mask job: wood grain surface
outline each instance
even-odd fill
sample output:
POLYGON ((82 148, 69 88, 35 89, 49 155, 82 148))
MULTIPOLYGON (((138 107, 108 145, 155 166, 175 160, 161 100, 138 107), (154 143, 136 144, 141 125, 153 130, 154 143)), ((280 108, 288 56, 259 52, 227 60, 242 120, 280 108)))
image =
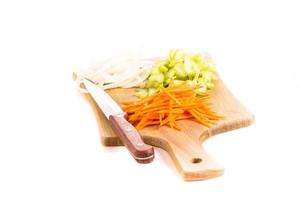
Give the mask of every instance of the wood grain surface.
MULTIPOLYGON (((207 139, 217 134, 236 129, 248 126, 254 121, 254 116, 232 95, 220 78, 216 83, 216 87, 210 91, 213 110, 225 118, 221 120, 215 125, 210 128, 207 128, 196 122, 191 120, 182 120, 178 122, 182 129, 182 131, 178 131, 165 126, 160 127, 156 126, 147 127, 141 130, 140 133, 145 143, 161 148, 167 151, 172 159, 178 171, 185 181, 203 180, 216 177, 223 174, 223 168, 206 153, 201 144, 207 139)), ((94 111, 99 128, 99 131, 102 144, 106 146, 121 146, 122 143, 112 130, 108 121, 102 112, 97 106, 89 94, 85 94, 86 97, 94 111)), ((134 88, 128 89, 123 89, 120 88, 116 89, 106 90, 119 104, 127 101, 136 100, 134 88)))

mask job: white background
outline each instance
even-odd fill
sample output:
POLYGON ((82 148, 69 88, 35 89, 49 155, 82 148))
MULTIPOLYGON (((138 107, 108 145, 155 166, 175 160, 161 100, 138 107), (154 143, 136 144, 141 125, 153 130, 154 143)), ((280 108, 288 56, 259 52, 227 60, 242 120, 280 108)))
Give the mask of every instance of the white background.
POLYGON ((299 199, 299 172, 300 134, 299 129, 300 53, 300 7, 297 1, 184 1, 79 1, 53 0, 49 1, 33 0, 22 1, 2 0, 0 6, 0 199, 138 199, 256 199, 260 198, 299 199), (140 165, 135 162, 124 148, 105 148, 100 143, 96 122, 90 106, 77 92, 71 78, 72 70, 82 67, 88 67, 107 57, 124 51, 142 49, 144 53, 151 56, 166 55, 169 49, 178 47, 193 51, 206 51, 211 53, 218 66, 219 72, 228 86, 235 95, 257 118, 253 126, 218 136, 207 141, 204 145, 208 153, 225 167, 225 174, 218 178, 206 181, 184 182, 178 174, 172 162, 166 152, 156 148, 156 159, 150 165, 140 165))

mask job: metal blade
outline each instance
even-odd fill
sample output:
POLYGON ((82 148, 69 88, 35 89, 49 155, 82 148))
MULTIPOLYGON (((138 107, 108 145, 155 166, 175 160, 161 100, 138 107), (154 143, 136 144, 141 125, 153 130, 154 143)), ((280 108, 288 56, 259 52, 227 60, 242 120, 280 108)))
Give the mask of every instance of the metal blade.
POLYGON ((109 119, 109 116, 114 115, 124 115, 125 113, 120 107, 104 90, 104 89, 98 86, 90 81, 86 79, 83 79, 84 84, 86 88, 97 104, 103 112, 107 119, 109 119))

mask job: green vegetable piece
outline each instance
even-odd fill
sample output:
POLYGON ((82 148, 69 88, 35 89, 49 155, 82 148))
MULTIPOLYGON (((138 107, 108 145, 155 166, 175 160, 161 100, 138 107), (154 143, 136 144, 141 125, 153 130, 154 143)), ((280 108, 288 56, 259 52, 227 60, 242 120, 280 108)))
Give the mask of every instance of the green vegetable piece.
POLYGON ((155 87, 153 88, 158 88, 162 86, 163 86, 164 79, 164 75, 162 74, 152 74, 154 75, 150 75, 147 82, 146 83, 146 87, 148 88, 155 87))
POLYGON ((186 83, 186 84, 193 87, 193 86, 197 86, 198 84, 199 83, 195 80, 188 80, 184 82, 186 83))
POLYGON ((185 83, 185 81, 179 80, 174 80, 170 83, 173 85, 181 85, 185 83))
POLYGON ((151 75, 160 74, 161 73, 159 67, 160 66, 156 66, 152 67, 150 74, 151 75))
POLYGON ((172 68, 173 67, 178 63, 182 62, 184 58, 185 54, 184 50, 182 49, 174 49, 176 50, 171 50, 169 53, 169 68, 172 68))
POLYGON ((174 79, 175 77, 176 71, 174 69, 170 69, 165 75, 166 78, 169 79, 174 79))
POLYGON ((164 73, 168 71, 168 68, 165 66, 163 65, 159 67, 160 72, 164 73))
POLYGON ((187 74, 184 69, 184 65, 181 63, 179 63, 174 66, 174 67, 176 79, 183 80, 187 80, 188 77, 187 74))
POLYGON ((149 88, 148 92, 148 96, 150 96, 156 93, 158 90, 157 88, 149 88))
POLYGON ((172 80, 171 78, 166 78, 164 81, 163 86, 166 87, 167 87, 172 80))
POLYGON ((138 90, 137 88, 136 96, 140 98, 144 98, 148 96, 148 89, 144 88, 139 88, 138 90))
POLYGON ((210 82, 207 82, 206 84, 206 88, 209 90, 213 88, 214 88, 214 83, 210 82))
POLYGON ((191 59, 196 63, 198 64, 196 65, 201 65, 202 62, 203 64, 203 56, 200 54, 191 54, 191 59))
POLYGON ((159 88, 163 86, 163 83, 155 82, 147 82, 146 84, 146 88, 152 88, 150 87, 159 88))
POLYGON ((200 72, 201 72, 201 68, 200 67, 195 61, 191 60, 192 68, 195 73, 195 76, 199 76, 200 72))
POLYGON ((150 76, 149 79, 150 82, 157 82, 162 83, 164 80, 164 75, 160 73, 161 74, 155 74, 150 76))
POLYGON ((200 93, 200 94, 207 91, 205 87, 201 87, 195 90, 195 91, 200 93))
POLYGON ((189 79, 192 79, 195 75, 195 70, 193 68, 192 64, 193 64, 189 56, 185 56, 184 60, 183 69, 186 73, 189 79))

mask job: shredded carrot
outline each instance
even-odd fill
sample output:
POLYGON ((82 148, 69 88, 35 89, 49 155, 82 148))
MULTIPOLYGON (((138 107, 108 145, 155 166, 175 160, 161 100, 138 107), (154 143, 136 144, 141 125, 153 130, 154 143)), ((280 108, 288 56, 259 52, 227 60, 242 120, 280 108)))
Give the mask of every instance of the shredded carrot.
POLYGON ((211 105, 212 105, 209 101, 209 94, 203 93, 195 92, 195 88, 185 85, 178 86, 180 87, 171 86, 162 89, 157 93, 151 96, 145 98, 138 101, 124 103, 122 107, 128 115, 128 121, 131 123, 139 130, 147 126, 156 125, 162 126, 166 125, 172 128, 176 129, 181 130, 181 128, 176 121, 180 120, 191 119, 203 125, 204 126, 209 127, 217 122, 215 121, 223 118, 218 116, 215 112, 211 110, 211 105))

